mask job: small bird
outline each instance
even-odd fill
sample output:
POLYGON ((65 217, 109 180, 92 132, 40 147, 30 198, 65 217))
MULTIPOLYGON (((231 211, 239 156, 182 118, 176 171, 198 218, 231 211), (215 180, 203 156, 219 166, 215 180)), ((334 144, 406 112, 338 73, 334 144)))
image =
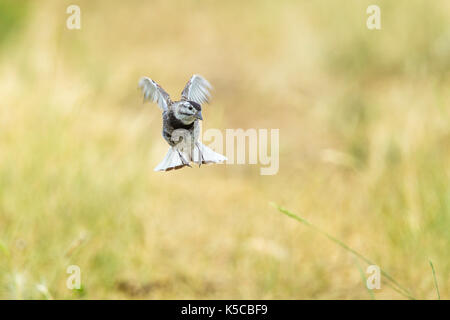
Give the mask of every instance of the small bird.
POLYGON ((169 150, 162 162, 153 170, 158 171, 168 171, 174 169, 179 169, 187 166, 191 167, 190 163, 193 162, 198 164, 217 163, 222 163, 228 159, 224 156, 217 153, 212 150, 198 141, 200 130, 199 120, 203 120, 201 104, 209 101, 210 95, 209 90, 212 88, 209 82, 200 75, 193 75, 187 83, 181 94, 181 100, 177 101, 171 101, 169 94, 153 80, 147 77, 142 77, 139 82, 139 87, 143 90, 144 103, 146 99, 152 102, 156 102, 162 111, 163 125, 162 136, 170 146, 169 150))

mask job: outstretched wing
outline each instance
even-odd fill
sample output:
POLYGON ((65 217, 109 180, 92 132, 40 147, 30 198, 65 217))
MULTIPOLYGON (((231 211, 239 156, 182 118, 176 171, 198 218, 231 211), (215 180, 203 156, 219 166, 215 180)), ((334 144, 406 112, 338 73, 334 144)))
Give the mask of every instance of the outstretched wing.
POLYGON ((139 82, 139 86, 142 90, 144 95, 144 100, 146 99, 157 103, 160 108, 164 111, 166 111, 171 103, 171 100, 169 94, 153 80, 147 77, 142 77, 139 82))
POLYGON ((187 83, 185 87, 182 92, 181 97, 182 100, 188 100, 193 101, 199 104, 204 104, 202 103, 208 102, 210 95, 209 91, 212 87, 210 83, 200 75, 193 75, 187 83))

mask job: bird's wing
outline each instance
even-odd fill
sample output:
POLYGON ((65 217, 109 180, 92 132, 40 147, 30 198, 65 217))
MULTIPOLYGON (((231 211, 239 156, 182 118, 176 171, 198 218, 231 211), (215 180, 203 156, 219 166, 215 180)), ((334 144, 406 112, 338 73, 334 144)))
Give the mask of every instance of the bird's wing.
POLYGON ((202 103, 208 102, 210 95, 209 91, 212 87, 210 83, 200 75, 193 75, 187 83, 185 87, 182 92, 181 97, 182 100, 188 100, 193 101, 199 104, 204 104, 202 103))
POLYGON ((147 77, 142 77, 139 82, 139 86, 142 90, 144 95, 144 100, 146 99, 157 103, 160 108, 164 111, 168 110, 170 103, 171 105, 171 100, 169 94, 153 80, 147 77))

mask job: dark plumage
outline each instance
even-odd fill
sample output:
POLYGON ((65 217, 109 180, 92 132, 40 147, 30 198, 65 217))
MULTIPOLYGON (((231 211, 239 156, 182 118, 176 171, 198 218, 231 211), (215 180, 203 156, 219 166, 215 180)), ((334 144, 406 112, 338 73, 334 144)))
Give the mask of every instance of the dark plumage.
POLYGON ((201 105, 193 101, 189 100, 188 101, 196 110, 201 111, 201 105))
POLYGON ((172 110, 168 110, 163 112, 163 136, 165 140, 169 143, 169 145, 173 146, 176 144, 172 139, 172 132, 177 129, 184 129, 189 131, 192 136, 194 135, 194 128, 195 124, 200 120, 197 119, 193 122, 189 124, 184 124, 181 120, 176 117, 174 112, 172 110))

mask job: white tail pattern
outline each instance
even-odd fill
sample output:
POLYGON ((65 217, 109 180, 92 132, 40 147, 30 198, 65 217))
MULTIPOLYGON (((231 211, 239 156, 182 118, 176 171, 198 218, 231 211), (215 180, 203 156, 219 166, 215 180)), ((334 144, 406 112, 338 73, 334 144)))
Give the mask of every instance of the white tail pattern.
POLYGON ((188 151, 182 148, 181 149, 176 146, 170 148, 167 153, 164 159, 155 167, 154 171, 166 171, 179 169, 185 167, 183 166, 188 166, 188 163, 193 162, 197 164, 224 163, 227 159, 225 156, 215 152, 213 150, 199 142, 197 142, 194 147, 191 155, 188 151), (180 158, 183 157, 184 159, 180 158))

